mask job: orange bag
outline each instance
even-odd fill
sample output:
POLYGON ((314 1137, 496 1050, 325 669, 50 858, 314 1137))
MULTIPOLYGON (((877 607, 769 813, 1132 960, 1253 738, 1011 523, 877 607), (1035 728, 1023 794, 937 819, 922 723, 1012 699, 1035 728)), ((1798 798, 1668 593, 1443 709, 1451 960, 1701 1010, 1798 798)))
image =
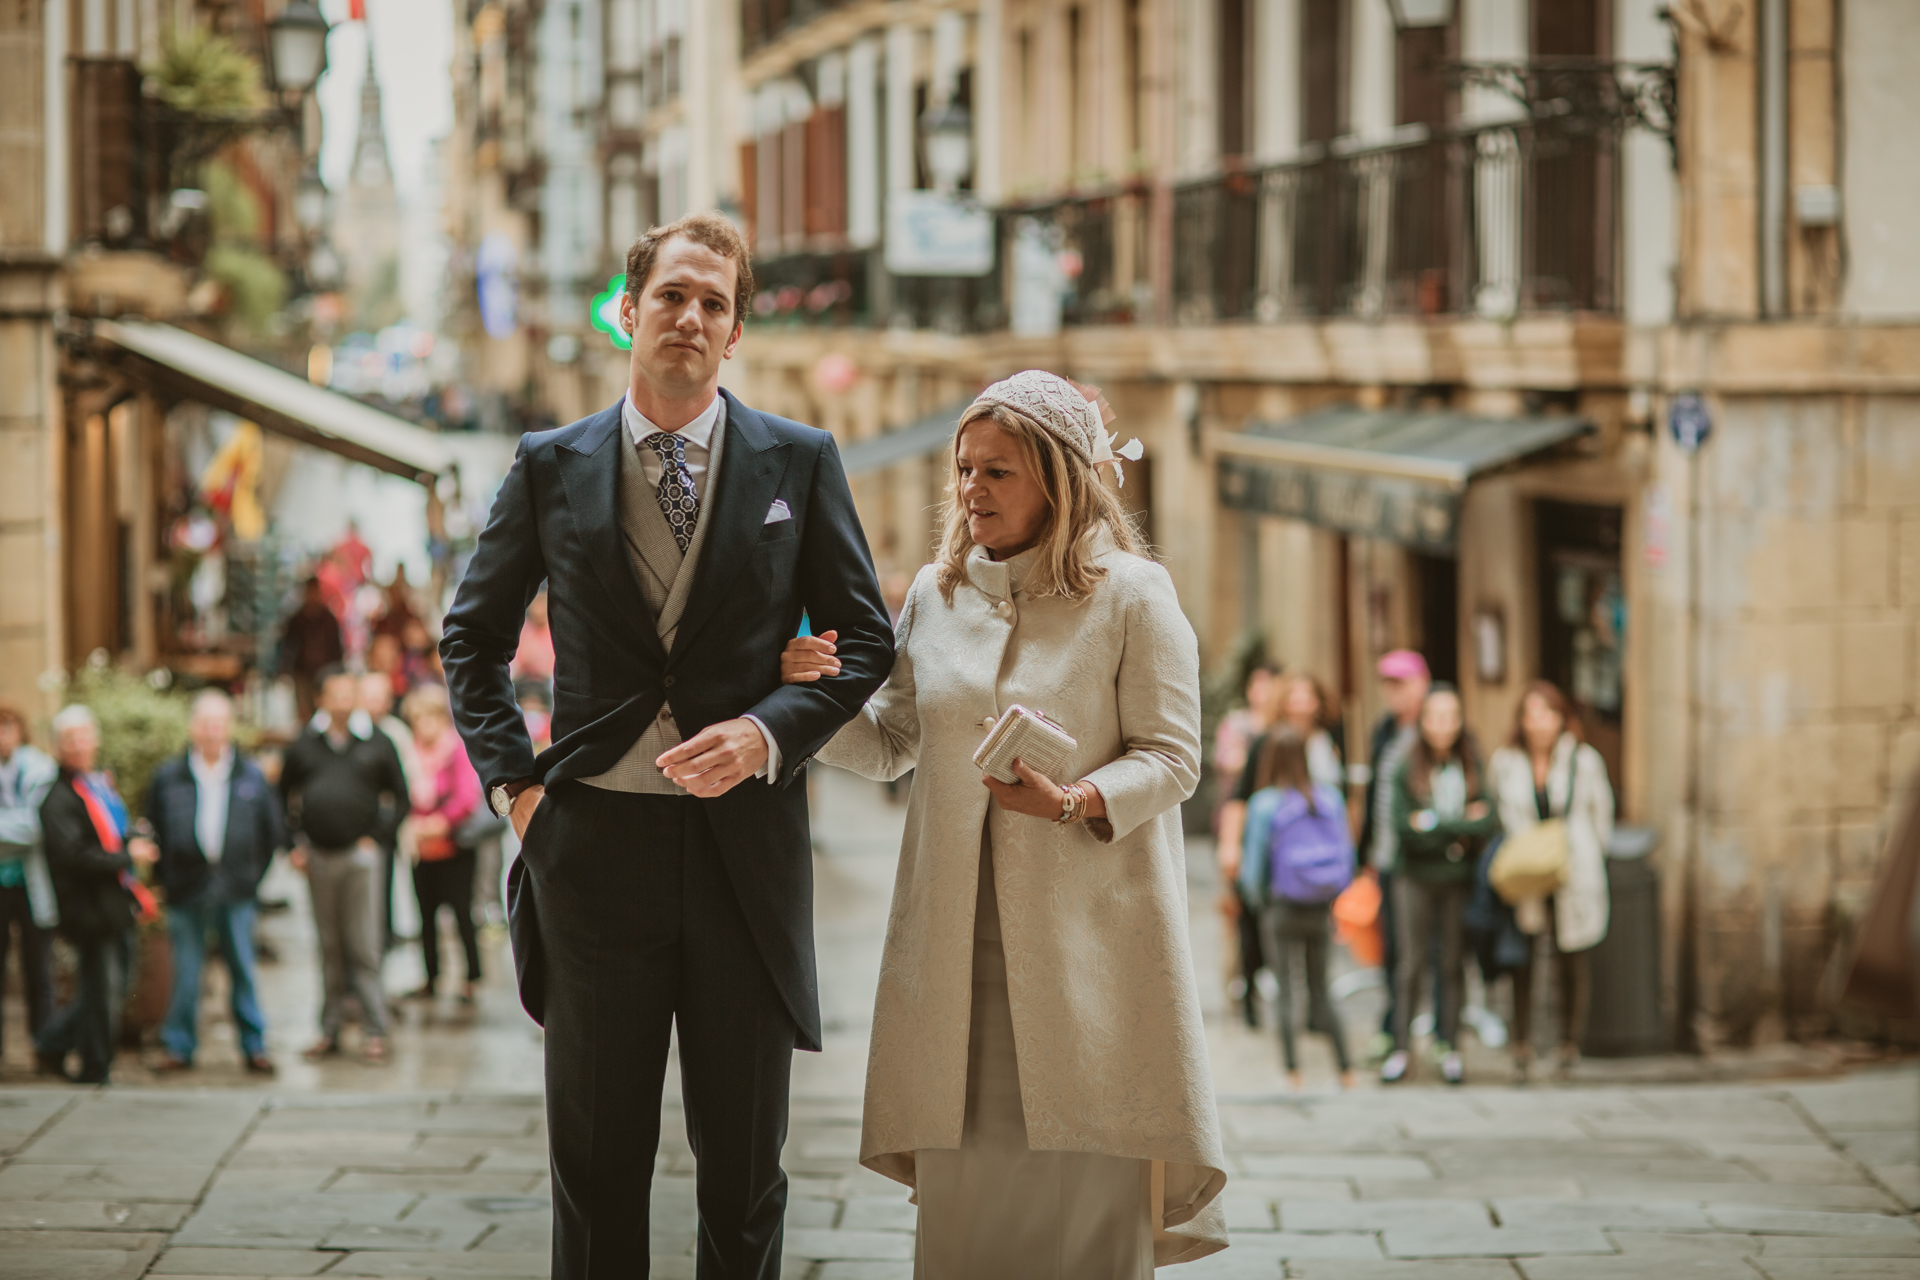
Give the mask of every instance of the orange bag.
POLYGON ((1376 874, 1370 869, 1357 877, 1332 903, 1337 939, 1346 946, 1358 964, 1369 969, 1383 964, 1384 947, 1379 925, 1381 891, 1376 874))

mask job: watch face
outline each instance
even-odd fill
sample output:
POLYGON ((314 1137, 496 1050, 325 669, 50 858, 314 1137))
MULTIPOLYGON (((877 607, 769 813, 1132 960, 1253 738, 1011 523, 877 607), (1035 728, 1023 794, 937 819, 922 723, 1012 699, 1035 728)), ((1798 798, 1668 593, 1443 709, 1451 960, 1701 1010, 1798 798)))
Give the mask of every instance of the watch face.
POLYGON ((490 803, 497 816, 504 817, 510 816, 511 804, 508 794, 504 786, 495 786, 490 793, 490 803))

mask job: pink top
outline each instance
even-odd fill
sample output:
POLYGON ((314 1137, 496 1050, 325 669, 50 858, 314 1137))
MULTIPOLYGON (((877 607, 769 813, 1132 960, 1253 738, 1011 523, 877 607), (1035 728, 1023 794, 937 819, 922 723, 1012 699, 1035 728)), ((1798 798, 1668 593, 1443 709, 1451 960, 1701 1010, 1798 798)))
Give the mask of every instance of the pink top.
POLYGON ((524 622, 511 668, 513 676, 545 680, 552 680, 556 660, 551 632, 548 627, 535 625, 532 619, 524 622))
MULTIPOLYGON (((457 829, 479 806, 481 795, 481 784, 457 733, 448 730, 433 748, 417 742, 418 774, 412 785, 413 814, 418 817, 437 816, 445 819, 450 828, 457 829)), ((451 857, 457 850, 452 837, 422 837, 418 842, 420 859, 430 861, 451 857)))

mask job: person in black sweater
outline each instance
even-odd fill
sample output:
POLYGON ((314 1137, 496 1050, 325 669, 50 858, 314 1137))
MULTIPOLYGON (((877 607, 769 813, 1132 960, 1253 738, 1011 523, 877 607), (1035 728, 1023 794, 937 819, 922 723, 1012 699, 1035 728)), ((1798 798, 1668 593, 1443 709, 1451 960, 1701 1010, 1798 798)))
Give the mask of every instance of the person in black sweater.
POLYGON ((357 689, 355 678, 337 667, 321 675, 318 717, 285 753, 280 785, 296 845, 291 861, 307 874, 324 975, 321 1039, 306 1051, 313 1060, 339 1053, 346 997, 350 991, 361 1005, 364 1059, 376 1063, 386 1060, 386 1004, 381 985, 382 845, 393 838, 397 816, 406 812, 407 783, 395 745, 356 707, 357 689))
POLYGON ((151 864, 158 854, 152 840, 127 834, 126 811, 107 776, 95 771, 99 739, 98 723, 89 709, 75 705, 61 710, 52 721, 60 772, 40 809, 45 852, 60 913, 60 930, 78 955, 78 987, 73 1001, 54 1015, 36 1040, 36 1054, 43 1071, 64 1076, 67 1056, 77 1050, 81 1060, 79 1083, 108 1084, 118 1038, 119 1014, 126 997, 136 900, 132 882, 135 865, 151 864))

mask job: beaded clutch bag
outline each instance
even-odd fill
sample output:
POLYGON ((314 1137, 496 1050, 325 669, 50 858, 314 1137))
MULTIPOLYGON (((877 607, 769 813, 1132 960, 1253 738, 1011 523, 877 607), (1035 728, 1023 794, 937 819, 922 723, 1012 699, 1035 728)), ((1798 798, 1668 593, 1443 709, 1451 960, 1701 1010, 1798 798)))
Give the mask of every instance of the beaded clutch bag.
POLYGON ((1012 768, 1013 759, 1020 758, 1032 769, 1057 782, 1065 782, 1071 754, 1078 742, 1046 714, 1014 704, 999 718, 973 756, 974 762, 989 776, 1005 784, 1016 785, 1020 780, 1012 768))

